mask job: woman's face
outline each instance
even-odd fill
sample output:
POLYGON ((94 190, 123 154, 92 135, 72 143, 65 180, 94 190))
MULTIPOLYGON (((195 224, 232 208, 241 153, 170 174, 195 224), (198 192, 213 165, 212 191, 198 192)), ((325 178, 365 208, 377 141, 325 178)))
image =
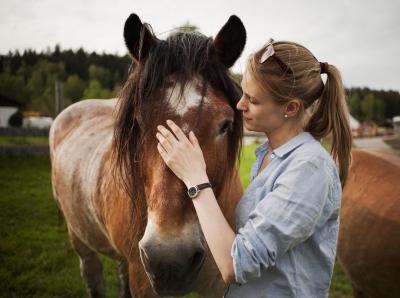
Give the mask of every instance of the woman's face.
POLYGON ((244 125, 247 130, 261 132, 270 133, 282 126, 285 120, 284 116, 285 112, 285 105, 279 105, 272 99, 271 95, 259 87, 258 84, 248 71, 245 71, 241 84, 243 92, 243 95, 237 105, 237 109, 243 112, 244 125))

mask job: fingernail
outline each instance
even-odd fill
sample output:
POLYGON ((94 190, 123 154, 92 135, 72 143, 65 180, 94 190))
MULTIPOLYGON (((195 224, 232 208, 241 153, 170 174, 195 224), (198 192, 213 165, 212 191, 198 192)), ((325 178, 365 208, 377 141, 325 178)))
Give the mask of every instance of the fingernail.
POLYGON ((166 122, 169 124, 173 123, 172 122, 172 121, 168 119, 166 122))

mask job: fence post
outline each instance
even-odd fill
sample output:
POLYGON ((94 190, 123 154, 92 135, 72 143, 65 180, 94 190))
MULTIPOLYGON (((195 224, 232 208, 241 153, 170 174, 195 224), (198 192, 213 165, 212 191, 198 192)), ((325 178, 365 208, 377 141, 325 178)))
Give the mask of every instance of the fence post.
POLYGON ((63 86, 61 82, 57 80, 56 79, 55 86, 55 97, 56 117, 63 109, 63 86))

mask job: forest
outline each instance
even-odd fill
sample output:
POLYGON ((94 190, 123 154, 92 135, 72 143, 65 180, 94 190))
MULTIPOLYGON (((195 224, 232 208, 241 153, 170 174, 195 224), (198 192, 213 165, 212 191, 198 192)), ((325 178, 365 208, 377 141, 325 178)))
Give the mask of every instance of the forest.
MULTIPOLYGON (((62 81, 63 87, 64 107, 82 99, 95 98, 107 99, 117 96, 120 89, 126 78, 132 60, 128 55, 122 56, 104 53, 100 54, 94 52, 90 53, 81 48, 77 50, 61 49, 60 45, 56 45, 53 49, 48 48, 44 51, 38 52, 28 49, 21 53, 17 50, 0 56, 0 97, 2 101, 10 102, 20 107, 20 111, 37 111, 43 116, 55 116, 55 80, 62 81)), ((375 90, 365 87, 352 87, 346 89, 347 100, 351 114, 359 121, 373 121, 379 124, 387 123, 393 116, 400 115, 400 95, 398 91, 390 90, 375 90)), ((240 80, 241 74, 232 74, 235 79, 240 80)))

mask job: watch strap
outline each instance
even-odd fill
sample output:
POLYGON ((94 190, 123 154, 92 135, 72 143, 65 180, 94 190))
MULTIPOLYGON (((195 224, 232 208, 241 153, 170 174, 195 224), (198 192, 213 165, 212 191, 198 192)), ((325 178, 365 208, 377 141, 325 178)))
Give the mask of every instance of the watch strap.
POLYGON ((207 182, 207 183, 198 184, 197 186, 198 190, 201 190, 205 188, 209 187, 213 188, 212 187, 211 183, 207 182))

